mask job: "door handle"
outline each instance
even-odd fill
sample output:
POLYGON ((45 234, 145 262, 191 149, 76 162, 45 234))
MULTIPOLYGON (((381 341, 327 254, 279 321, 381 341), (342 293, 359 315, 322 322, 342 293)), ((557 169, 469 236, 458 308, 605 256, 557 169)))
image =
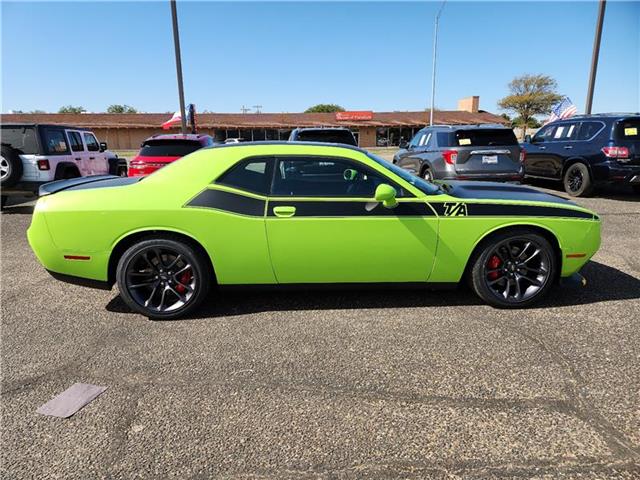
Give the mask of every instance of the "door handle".
POLYGON ((564 146, 564 149, 571 149, 574 147, 570 145, 566 145, 568 146, 564 146))
POLYGON ((540 146, 539 149, 542 150, 546 150, 546 146, 540 146))
POLYGON ((292 206, 279 206, 273 208, 273 213, 274 211, 275 216, 285 218, 291 217, 295 215, 296 211, 296 207, 292 206))
POLYGON ((89 157, 90 160, 94 160, 96 158, 94 157, 89 157))
POLYGON ((75 158, 75 161, 81 161, 81 158, 77 157, 79 158, 75 158))

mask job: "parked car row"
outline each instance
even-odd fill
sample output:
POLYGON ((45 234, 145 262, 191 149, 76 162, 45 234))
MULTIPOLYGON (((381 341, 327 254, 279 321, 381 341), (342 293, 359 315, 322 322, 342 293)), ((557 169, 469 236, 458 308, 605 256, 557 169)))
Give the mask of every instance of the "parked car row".
POLYGON ((409 143, 399 150, 394 157, 393 162, 427 180, 469 180, 522 181, 529 177, 560 181, 570 196, 588 196, 599 186, 612 183, 629 184, 636 193, 640 193, 640 114, 602 114, 579 116, 553 122, 540 129, 533 137, 527 136, 524 143, 519 145, 511 129, 496 125, 432 126, 420 130, 409 143))
POLYGON ((30 195, 37 194, 40 185, 56 180, 95 175, 109 174, 126 176, 127 168, 126 159, 120 159, 115 153, 107 151, 107 143, 98 142, 96 135, 90 130, 72 126, 37 124, 2 124, 0 168, 0 186, 2 190, 2 206, 10 195, 30 195))

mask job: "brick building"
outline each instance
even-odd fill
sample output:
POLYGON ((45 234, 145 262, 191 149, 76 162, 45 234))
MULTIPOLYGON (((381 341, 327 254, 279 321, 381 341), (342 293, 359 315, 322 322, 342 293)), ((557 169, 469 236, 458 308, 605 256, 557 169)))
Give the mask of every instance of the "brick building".
MULTIPOLYGON (((286 140, 293 128, 300 127, 323 127, 338 126, 350 128, 359 140, 359 145, 363 147, 398 145, 401 138, 409 140, 415 132, 424 127, 428 122, 429 114, 426 110, 419 112, 347 112, 341 115, 333 113, 252 113, 243 114, 223 113, 213 113, 197 114, 198 132, 210 134, 220 141, 230 138, 242 138, 247 141, 272 140, 286 140)), ((2 114, 1 123, 27 122, 33 123, 62 124, 90 128, 95 132, 100 141, 106 141, 111 149, 137 149, 143 140, 155 134, 164 133, 160 125, 170 118, 171 114, 161 113, 116 114, 85 113, 81 114, 2 114)), ((434 118, 435 124, 459 124, 506 123, 502 117, 486 112, 477 110, 477 102, 470 101, 476 111, 436 111, 434 118)))

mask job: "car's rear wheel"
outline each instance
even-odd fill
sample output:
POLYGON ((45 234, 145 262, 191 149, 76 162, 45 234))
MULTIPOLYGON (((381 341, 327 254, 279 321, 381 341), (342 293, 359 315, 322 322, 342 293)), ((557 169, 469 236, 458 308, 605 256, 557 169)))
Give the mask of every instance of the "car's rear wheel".
POLYGON ((433 180, 434 180, 432 171, 429 167, 425 167, 423 170, 422 174, 422 178, 427 181, 429 182, 433 182, 433 180))
POLYGON ((582 163, 574 163, 567 168, 563 178, 563 182, 565 190, 569 195, 577 197, 590 195, 593 191, 593 183, 591 179, 589 171, 586 165, 582 163))
POLYGON ((121 296, 130 308, 152 319, 175 319, 188 314, 198 308, 210 290, 213 274, 204 254, 180 240, 169 238, 149 238, 135 244, 125 251, 118 263, 116 275, 121 296))
POLYGON ((472 261, 471 284, 477 295, 490 305, 501 308, 519 308, 528 306, 540 300, 552 287, 556 272, 556 257, 553 247, 542 235, 525 230, 514 230, 496 235, 483 242, 472 261))
POLYGON ((22 162, 18 153, 16 150, 6 145, 1 146, 0 165, 0 185, 5 188, 14 186, 20 179, 23 173, 22 162))

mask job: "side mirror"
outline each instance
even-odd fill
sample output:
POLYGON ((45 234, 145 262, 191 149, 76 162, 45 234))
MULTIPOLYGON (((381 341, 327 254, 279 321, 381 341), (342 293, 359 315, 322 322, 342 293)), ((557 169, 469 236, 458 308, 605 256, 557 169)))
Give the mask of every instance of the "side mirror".
POLYGON ((100 152, 103 152, 107 150, 108 148, 107 143, 105 142, 100 142, 100 152))
POLYGON ((375 198, 376 202, 382 202, 384 207, 389 208, 393 208, 397 206, 398 202, 396 198, 396 190, 391 186, 387 184, 380 184, 376 189, 375 194, 375 198))
POLYGON ((358 174, 357 170, 351 169, 345 169, 343 173, 343 176, 344 180, 349 181, 353 181, 357 178, 358 174))
POLYGON ((529 143, 533 143, 531 142, 532 138, 530 134, 526 134, 524 138, 524 142, 529 143))
POLYGON ((406 140, 402 140, 399 145, 400 148, 403 149, 407 149, 409 144, 408 143, 406 140))

